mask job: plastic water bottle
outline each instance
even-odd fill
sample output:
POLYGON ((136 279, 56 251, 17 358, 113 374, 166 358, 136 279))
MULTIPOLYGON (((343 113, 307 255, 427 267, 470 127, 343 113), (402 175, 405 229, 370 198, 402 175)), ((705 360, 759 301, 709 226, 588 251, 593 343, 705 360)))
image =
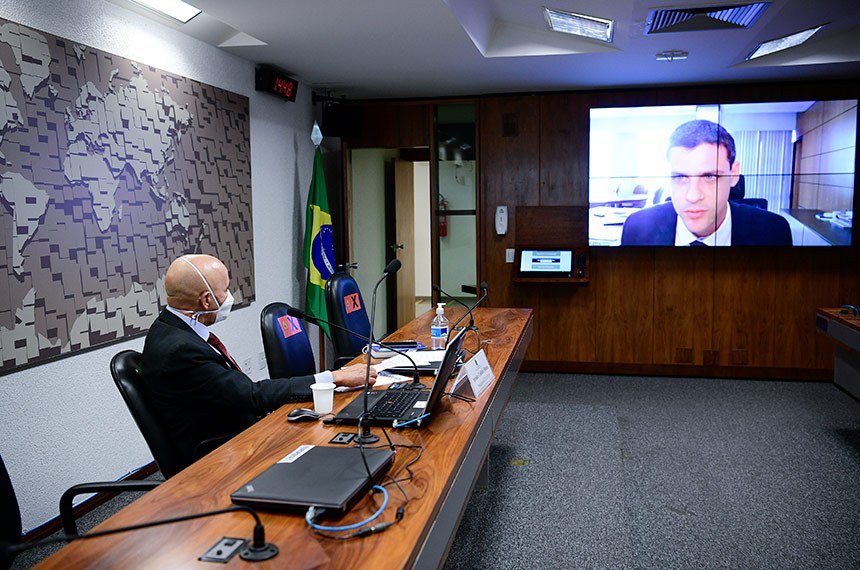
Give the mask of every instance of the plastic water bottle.
POLYGON ((447 343, 449 326, 449 321, 444 314, 444 308, 445 303, 437 303, 436 315, 431 323, 431 345, 432 349, 444 349, 447 343))

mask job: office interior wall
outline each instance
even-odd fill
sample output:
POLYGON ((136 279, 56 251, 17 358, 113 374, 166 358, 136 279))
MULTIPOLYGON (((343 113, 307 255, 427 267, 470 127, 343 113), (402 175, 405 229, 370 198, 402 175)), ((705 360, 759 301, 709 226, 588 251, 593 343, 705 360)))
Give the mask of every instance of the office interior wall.
MULTIPOLYGON (((479 163, 484 216, 481 221, 481 275, 490 284, 490 303, 495 306, 533 307, 536 311, 536 328, 527 357, 533 368, 621 373, 831 379, 834 346, 814 329, 815 308, 839 305, 858 296, 860 274, 856 270, 857 248, 773 248, 715 249, 703 255, 691 255, 683 248, 590 248, 590 282, 585 286, 513 285, 510 265, 505 263, 505 251, 517 242, 513 231, 502 237, 494 235, 492 213, 496 205, 507 204, 510 212, 509 228, 515 227, 516 209, 521 206, 587 206, 588 169, 588 107, 655 105, 713 101, 723 97, 734 100, 771 101, 776 95, 791 100, 856 98, 857 82, 811 82, 777 86, 744 86, 550 94, 533 97, 503 96, 482 99, 479 108, 479 163)), ((587 235, 571 236, 571 245, 587 244, 587 235)))
POLYGON ((432 295, 431 260, 431 227, 432 213, 430 205, 430 162, 414 162, 414 224, 415 236, 414 240, 415 248, 415 296, 428 298, 432 295))
MULTIPOLYGON (((227 321, 214 328, 241 364, 250 363, 252 378, 266 378, 259 329, 260 308, 275 300, 303 306, 305 278, 301 252, 304 212, 313 158, 313 146, 309 138, 313 117, 310 90, 302 86, 295 104, 253 91, 254 64, 184 35, 157 22, 101 0, 0 0, 0 17, 250 97, 256 301, 249 307, 235 310, 227 321)), ((59 497, 68 486, 85 481, 115 480, 153 460, 110 376, 108 365, 113 354, 124 349, 142 350, 143 338, 136 338, 0 377, 0 449, 18 495, 25 532, 56 516, 59 497)))
MULTIPOLYGON (((386 265, 386 250, 387 246, 385 237, 385 208, 379 206, 385 204, 385 168, 399 155, 395 149, 353 149, 351 157, 351 179, 349 200, 350 261, 358 263, 358 270, 352 271, 367 306, 368 315, 370 316, 373 289, 386 265)), ((384 283, 379 286, 374 324, 374 336, 380 338, 387 333, 386 287, 384 283)))

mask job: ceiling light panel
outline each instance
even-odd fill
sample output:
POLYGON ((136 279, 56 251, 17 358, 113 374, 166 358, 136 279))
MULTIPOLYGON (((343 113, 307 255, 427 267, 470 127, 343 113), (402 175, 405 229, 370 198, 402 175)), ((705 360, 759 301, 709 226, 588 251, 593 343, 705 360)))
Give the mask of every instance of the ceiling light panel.
POLYGON ((547 8, 544 8, 546 19, 551 30, 612 43, 614 21, 602 18, 547 8))
POLYGON ((764 42, 757 47, 746 59, 750 60, 794 47, 803 43, 807 40, 824 26, 819 26, 814 28, 809 29, 787 36, 764 42))
POLYGON ((174 19, 184 24, 202 12, 202 11, 181 0, 129 0, 132 2, 174 19))

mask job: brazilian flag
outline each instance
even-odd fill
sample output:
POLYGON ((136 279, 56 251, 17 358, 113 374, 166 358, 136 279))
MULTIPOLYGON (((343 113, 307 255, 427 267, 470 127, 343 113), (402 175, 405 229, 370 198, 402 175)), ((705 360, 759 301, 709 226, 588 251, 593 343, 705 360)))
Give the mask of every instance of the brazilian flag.
MULTIPOLYGON (((304 242, 304 262, 308 270, 308 280, 306 296, 306 311, 309 315, 328 320, 325 299, 325 290, 326 282, 335 271, 335 258, 332 225, 328 203, 322 156, 318 146, 315 153, 312 178, 308 196, 304 242)), ((328 325, 320 323, 320 326, 327 336, 331 337, 328 325)))

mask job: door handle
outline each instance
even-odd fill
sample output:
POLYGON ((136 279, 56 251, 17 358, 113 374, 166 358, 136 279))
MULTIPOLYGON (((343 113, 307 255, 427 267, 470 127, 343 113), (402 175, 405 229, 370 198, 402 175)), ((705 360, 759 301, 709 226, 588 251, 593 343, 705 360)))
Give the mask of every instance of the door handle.
POLYGON ((400 250, 404 249, 404 244, 399 244, 395 243, 390 246, 390 249, 393 251, 400 250))

